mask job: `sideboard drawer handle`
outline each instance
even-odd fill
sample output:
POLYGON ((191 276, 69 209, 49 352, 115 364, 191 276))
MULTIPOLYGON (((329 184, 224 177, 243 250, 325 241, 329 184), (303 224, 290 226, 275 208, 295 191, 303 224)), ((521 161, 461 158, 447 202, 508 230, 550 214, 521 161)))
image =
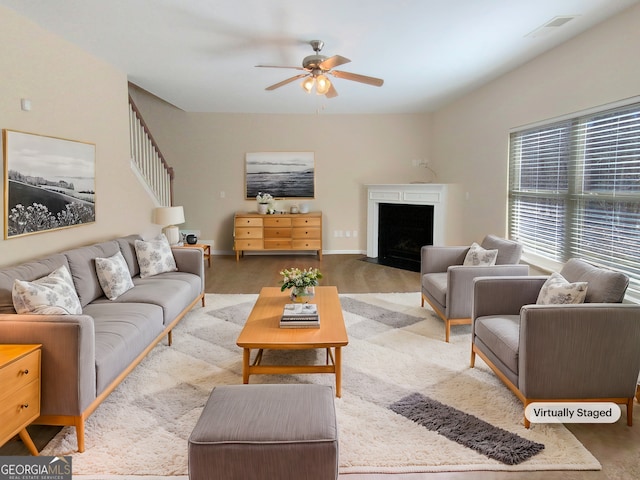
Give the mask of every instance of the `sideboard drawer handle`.
POLYGON ((26 368, 23 372, 24 375, 28 375, 29 374, 29 370, 27 369, 26 368))
POLYGON ((29 405, 27 402, 26 404, 22 404, 21 407, 21 408, 25 409, 29 407, 29 405))

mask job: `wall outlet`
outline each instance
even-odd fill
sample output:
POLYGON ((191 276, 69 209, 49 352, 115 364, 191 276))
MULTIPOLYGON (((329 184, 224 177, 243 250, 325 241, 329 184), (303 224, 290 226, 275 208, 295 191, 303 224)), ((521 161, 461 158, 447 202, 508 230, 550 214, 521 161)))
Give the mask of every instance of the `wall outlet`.
POLYGON ((345 232, 345 237, 349 237, 348 238, 351 236, 351 232, 348 230, 346 231, 345 232))
POLYGON ((352 236, 354 237, 358 237, 358 231, 356 230, 354 230, 352 236))
POLYGON ((220 191, 220 198, 225 198, 226 196, 226 195, 225 191, 220 191))

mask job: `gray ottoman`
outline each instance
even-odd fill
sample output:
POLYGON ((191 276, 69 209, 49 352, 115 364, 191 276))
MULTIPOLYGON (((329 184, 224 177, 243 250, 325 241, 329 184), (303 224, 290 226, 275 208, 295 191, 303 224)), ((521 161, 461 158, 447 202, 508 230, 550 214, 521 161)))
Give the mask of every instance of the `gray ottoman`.
POLYGON ((331 387, 311 384, 253 385, 218 386, 214 388, 188 441, 189 480, 268 480, 336 480, 338 473, 338 440, 333 391, 331 387))

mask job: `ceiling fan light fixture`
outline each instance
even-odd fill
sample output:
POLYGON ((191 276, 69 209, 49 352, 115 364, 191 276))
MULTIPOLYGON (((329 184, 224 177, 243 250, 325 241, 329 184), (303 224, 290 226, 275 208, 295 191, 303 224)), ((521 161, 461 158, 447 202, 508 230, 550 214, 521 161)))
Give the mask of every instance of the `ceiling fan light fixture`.
POLYGON ((302 88, 308 93, 310 93, 315 83, 315 78, 311 76, 303 80, 301 84, 302 88))
POLYGON ((321 74, 316 77, 316 93, 319 95, 325 95, 329 90, 331 86, 331 82, 330 81, 325 75, 321 74))

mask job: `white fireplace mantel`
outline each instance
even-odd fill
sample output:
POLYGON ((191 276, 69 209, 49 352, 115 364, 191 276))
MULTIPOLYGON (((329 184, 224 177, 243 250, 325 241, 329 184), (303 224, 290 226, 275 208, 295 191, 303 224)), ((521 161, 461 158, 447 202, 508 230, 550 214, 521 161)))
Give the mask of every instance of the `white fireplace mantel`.
POLYGON ((415 184, 372 184, 366 185, 368 202, 367 231, 367 257, 378 258, 378 235, 379 207, 380 203, 423 205, 430 205, 434 206, 433 245, 443 245, 445 237, 445 219, 447 196, 447 184, 415 184))

